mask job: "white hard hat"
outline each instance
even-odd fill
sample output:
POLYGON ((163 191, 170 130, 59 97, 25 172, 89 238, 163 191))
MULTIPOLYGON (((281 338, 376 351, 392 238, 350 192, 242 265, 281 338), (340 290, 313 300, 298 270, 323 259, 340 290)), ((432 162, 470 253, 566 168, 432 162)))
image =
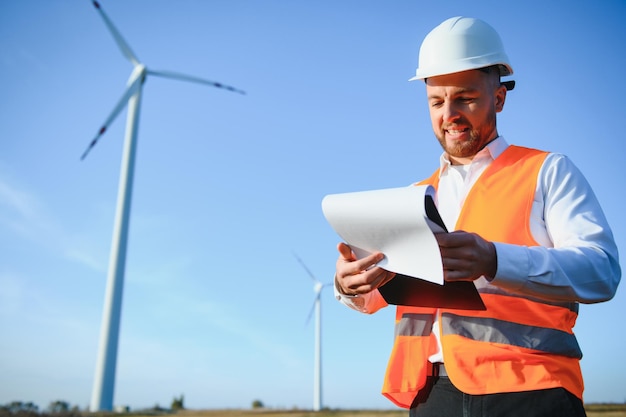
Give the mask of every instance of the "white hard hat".
MULTIPOLYGON (((430 77, 498 65, 501 77, 513 74, 513 70, 510 64, 499 35, 490 25, 479 19, 464 17, 455 17, 446 20, 432 30, 424 39, 420 48, 418 66, 415 76, 408 81, 425 79, 430 77)), ((514 86, 514 81, 502 82, 510 91, 514 86)))

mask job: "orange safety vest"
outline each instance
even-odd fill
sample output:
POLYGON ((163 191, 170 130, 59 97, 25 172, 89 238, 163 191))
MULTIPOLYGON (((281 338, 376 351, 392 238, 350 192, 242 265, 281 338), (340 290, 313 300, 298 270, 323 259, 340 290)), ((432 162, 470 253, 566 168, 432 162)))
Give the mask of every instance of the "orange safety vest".
MULTIPOLYGON (((562 303, 543 300, 510 292, 491 284, 484 277, 474 281, 486 307, 484 311, 402 306, 397 307, 394 345, 390 356, 382 393, 399 407, 409 408, 419 390, 424 387, 433 367, 427 358, 437 351, 437 342, 432 331, 435 315, 439 314, 441 341, 447 373, 452 383, 462 392, 475 395, 533 390, 562 387, 582 399, 583 383, 579 362, 582 354, 572 330, 577 317, 578 303, 562 303)), ((529 220, 539 171, 548 153, 523 147, 509 146, 483 173, 468 194, 457 222, 456 229, 476 233, 490 241, 529 246, 538 246, 530 231, 529 220)), ((438 171, 420 184, 430 184, 437 188, 439 180, 438 171)))

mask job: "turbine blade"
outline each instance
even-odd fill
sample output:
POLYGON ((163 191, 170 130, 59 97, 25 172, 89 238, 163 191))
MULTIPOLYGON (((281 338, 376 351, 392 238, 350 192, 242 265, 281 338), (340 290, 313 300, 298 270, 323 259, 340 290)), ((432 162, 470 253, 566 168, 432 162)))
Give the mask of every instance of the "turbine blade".
POLYGON ((297 254, 293 253, 293 255, 300 264, 304 269, 313 281, 317 283, 319 282, 313 274, 300 258, 297 254))
POLYGON ((105 23, 112 35, 118 46, 125 57, 130 60, 133 65, 138 65, 139 61, 138 59, 122 36, 102 9, 100 5, 97 1, 93 0, 92 1, 93 4, 98 11, 102 17, 105 23))
POLYGON ((316 303, 320 297, 320 294, 318 293, 310 309, 305 322, 305 326, 307 326, 311 319, 315 310, 315 307, 316 303))
POLYGON ((81 157, 81 160, 84 160, 87 155, 91 150, 97 143, 100 138, 105 132, 110 125, 119 114, 126 105, 131 96, 135 93, 143 80, 143 78, 139 77, 129 84, 126 89, 122 96, 119 100, 116 105, 99 130, 95 137, 94 137, 81 157))
POLYGON ((85 159, 88 154, 91 150, 96 144, 99 138, 106 130, 106 126, 102 126, 97 135, 91 141, 89 145, 86 150, 85 150, 81 156, 81 161, 85 159))
POLYGON ((198 83, 212 86, 218 88, 224 89, 233 92, 245 95, 245 92, 234 87, 217 82, 209 80, 204 79, 197 77, 175 72, 167 71, 161 71, 147 70, 148 74, 174 79, 190 82, 198 83))
POLYGON ((307 326, 308 325, 313 314, 315 308, 315 304, 313 304, 308 314, 305 322, 305 326, 307 326))

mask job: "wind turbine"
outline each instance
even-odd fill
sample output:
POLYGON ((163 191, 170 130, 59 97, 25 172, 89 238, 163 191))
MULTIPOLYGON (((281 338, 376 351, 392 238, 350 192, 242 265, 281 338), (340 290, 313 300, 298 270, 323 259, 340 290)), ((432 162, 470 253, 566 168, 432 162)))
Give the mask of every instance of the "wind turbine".
POLYGON ((124 148, 121 167, 116 214, 111 249, 98 356, 90 407, 90 411, 111 411, 113 407, 113 399, 119 334, 129 219, 131 202, 138 123, 142 88, 148 74, 211 86, 242 94, 246 93, 233 87, 196 77, 169 71, 150 71, 137 57, 100 6, 96 0, 92 1, 122 53, 134 65, 124 93, 98 132, 82 155, 81 160, 85 158, 124 107, 128 104, 128 109, 124 148))
POLYGON ((322 398, 321 355, 321 293, 324 287, 331 285, 331 283, 324 284, 318 280, 300 258, 294 254, 294 255, 297 260, 305 270, 314 283, 313 289, 315 294, 315 298, 313 306, 308 315, 306 323, 308 323, 314 310, 315 312, 315 336, 314 373, 313 396, 313 411, 320 411, 322 408, 322 398))

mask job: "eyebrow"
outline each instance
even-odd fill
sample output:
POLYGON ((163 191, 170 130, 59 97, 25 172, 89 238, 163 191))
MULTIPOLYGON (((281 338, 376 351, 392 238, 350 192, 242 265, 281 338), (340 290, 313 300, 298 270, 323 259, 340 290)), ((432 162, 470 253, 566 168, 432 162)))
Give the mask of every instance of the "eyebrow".
MULTIPOLYGON (((451 96, 457 96, 469 93, 471 94, 480 91, 476 88, 470 87, 463 87, 452 92, 451 96)), ((427 98, 430 99, 437 98, 441 98, 442 96, 438 94, 432 93, 427 95, 427 98)))

